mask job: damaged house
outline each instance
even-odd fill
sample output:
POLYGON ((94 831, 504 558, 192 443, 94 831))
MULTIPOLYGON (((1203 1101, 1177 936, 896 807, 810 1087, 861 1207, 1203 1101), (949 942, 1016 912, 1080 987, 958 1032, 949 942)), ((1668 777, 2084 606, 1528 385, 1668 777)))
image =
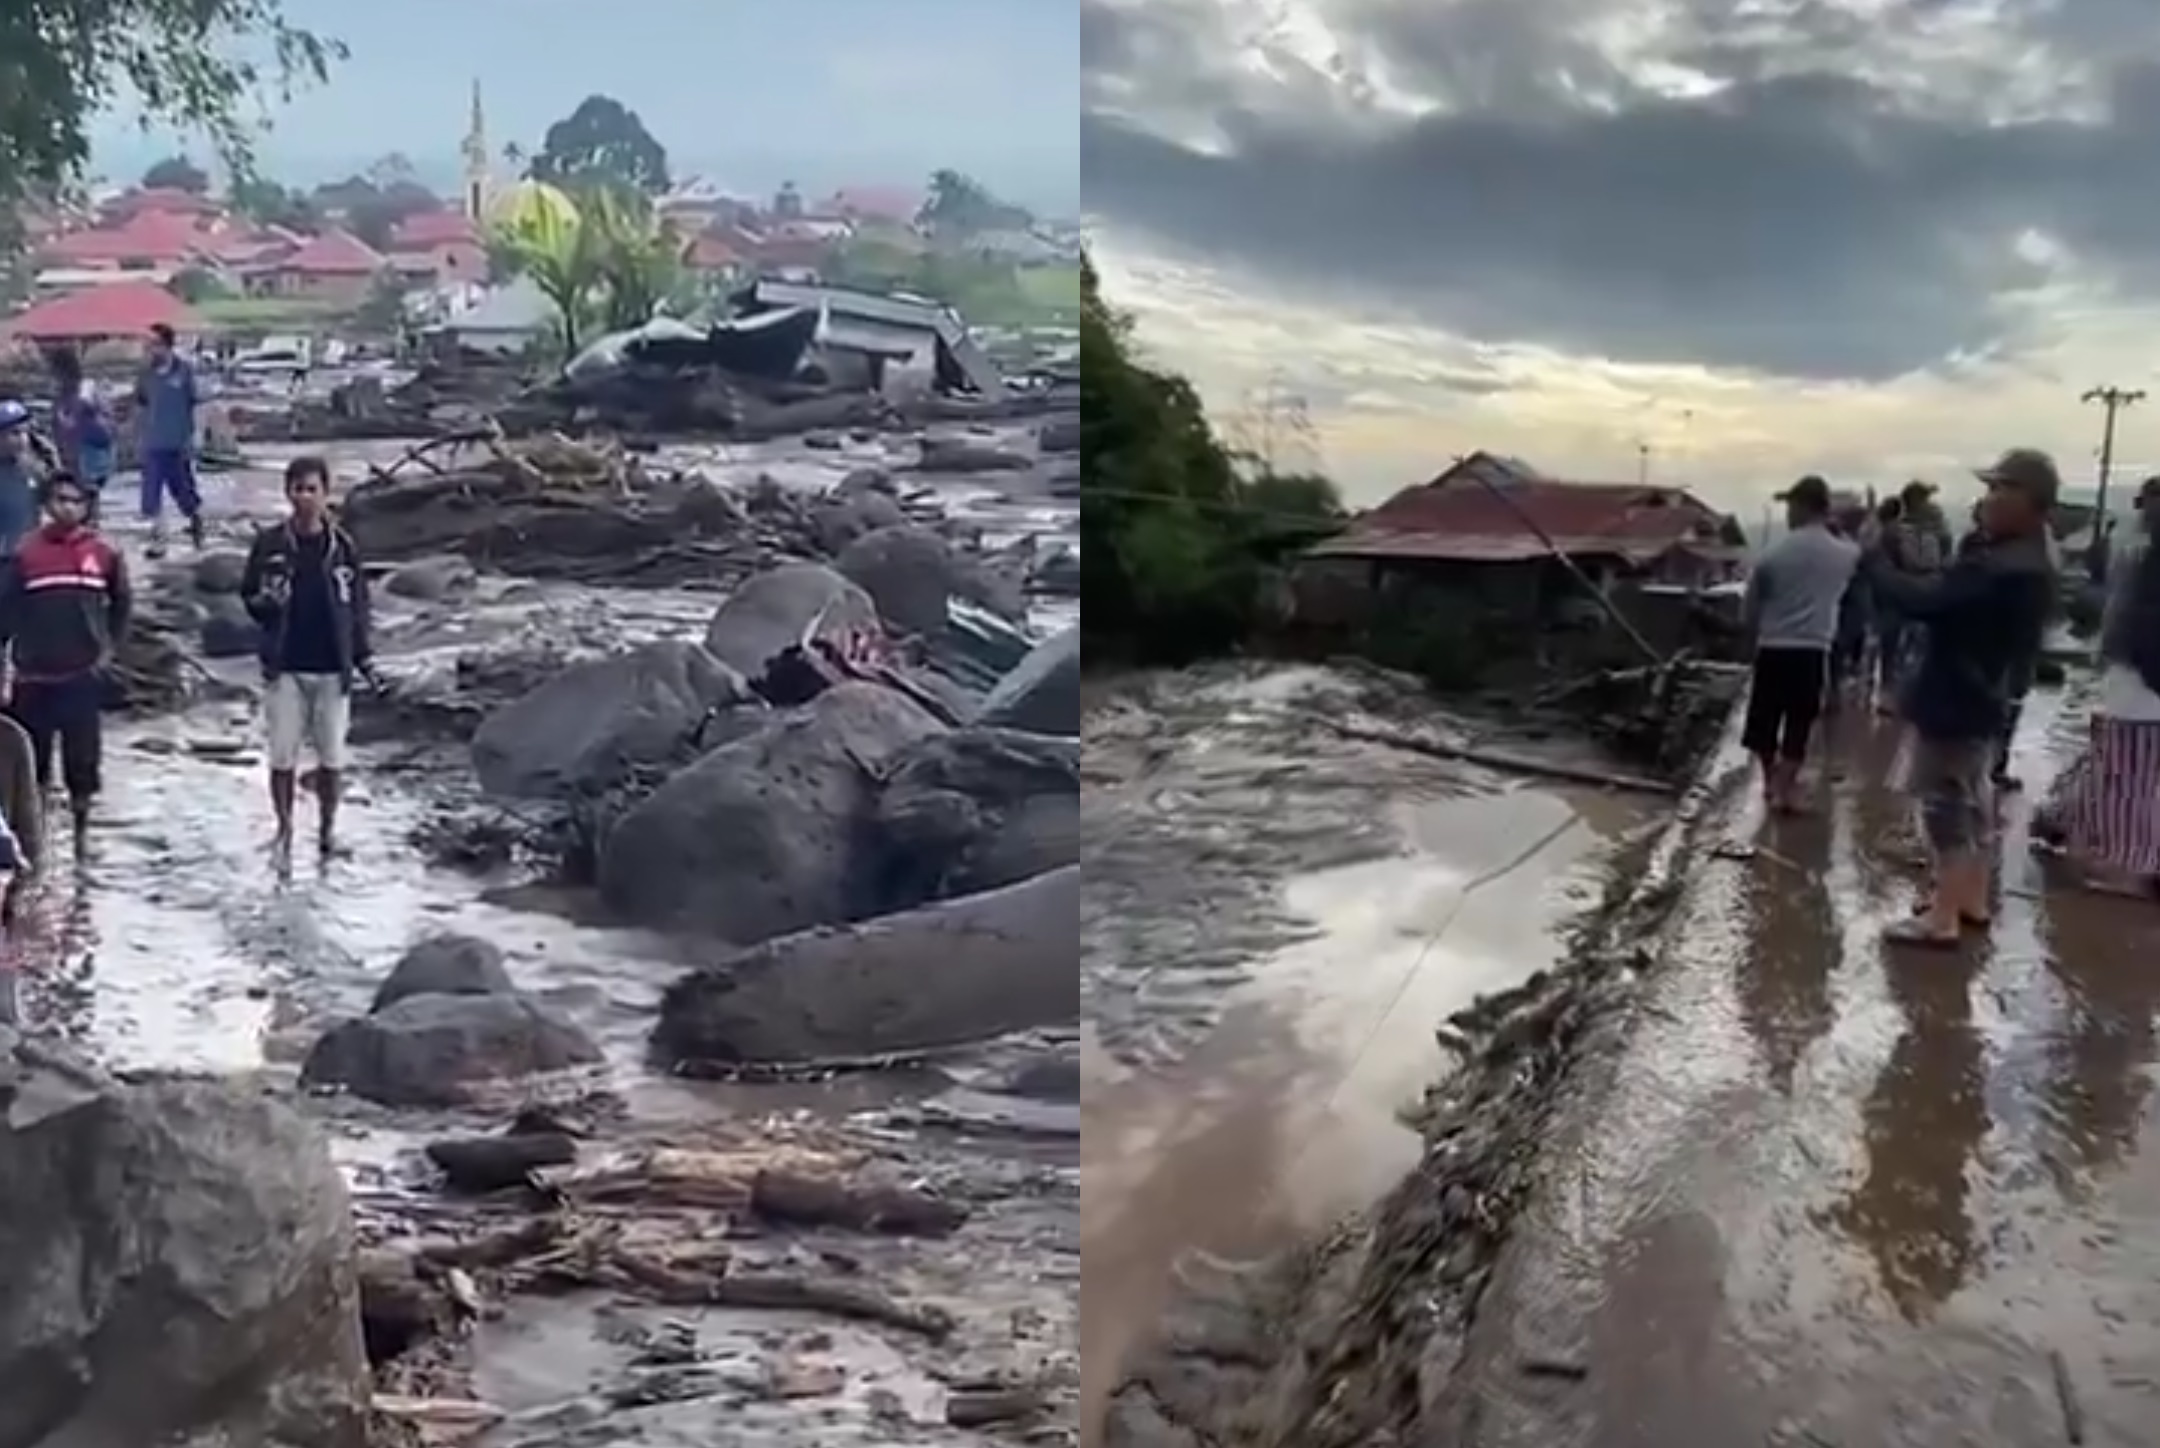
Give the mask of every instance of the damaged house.
POLYGON ((883 295, 841 287, 762 279, 736 293, 733 304, 740 315, 751 316, 789 309, 808 309, 821 316, 816 345, 826 374, 838 385, 860 387, 890 395, 936 391, 997 397, 1004 392, 1004 378, 955 309, 926 299, 883 295))
POLYGON ((1427 483, 1406 488, 1306 554, 1292 582, 1299 625, 1324 629, 1360 629, 1387 617, 1431 620, 1438 627, 1477 632, 1490 639, 1546 638, 1556 633, 1605 630, 1610 604, 1647 633, 1667 633, 1672 626, 1661 598, 1712 588, 1739 577, 1747 552, 1739 525, 1684 489, 1640 483, 1579 482, 1551 477, 1519 460, 1476 451, 1427 483))

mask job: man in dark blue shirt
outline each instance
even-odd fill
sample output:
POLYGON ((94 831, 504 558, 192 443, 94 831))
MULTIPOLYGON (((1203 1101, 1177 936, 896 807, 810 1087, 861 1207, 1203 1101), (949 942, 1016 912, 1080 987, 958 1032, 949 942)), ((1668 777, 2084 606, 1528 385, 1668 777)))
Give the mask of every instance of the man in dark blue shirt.
POLYGON ((1932 890, 1918 913, 1889 932, 1893 942, 1952 948, 1967 928, 1985 929, 1991 920, 1988 859, 1989 782, 1999 738, 2011 716, 2020 669, 2051 608, 2054 586, 2046 529, 2061 484, 2053 460, 2035 449, 2012 449, 1978 475, 1988 488, 1981 505, 1982 545, 1962 551, 1938 579, 1926 580, 1901 571, 1878 552, 1869 556, 1866 575, 1881 602, 1926 627, 1921 655, 1902 691, 1901 712, 1914 732, 1910 777, 1935 868, 1932 890))
POLYGON ((152 525, 152 537, 145 554, 156 558, 164 552, 164 502, 168 494, 185 519, 191 540, 200 549, 204 540, 201 502, 195 469, 197 412, 202 398, 194 367, 178 353, 174 329, 160 322, 151 328, 145 365, 134 388, 138 412, 137 451, 142 480, 141 503, 143 515, 152 525))
POLYGON ((356 676, 373 680, 368 592, 359 552, 349 534, 335 524, 328 511, 329 470, 320 458, 302 457, 288 465, 285 484, 292 511, 287 522, 263 530, 252 545, 242 581, 242 599, 261 628, 270 791, 279 850, 290 846, 300 754, 305 750, 314 755, 321 850, 327 855, 335 849, 335 820, 345 762, 351 687, 356 676))

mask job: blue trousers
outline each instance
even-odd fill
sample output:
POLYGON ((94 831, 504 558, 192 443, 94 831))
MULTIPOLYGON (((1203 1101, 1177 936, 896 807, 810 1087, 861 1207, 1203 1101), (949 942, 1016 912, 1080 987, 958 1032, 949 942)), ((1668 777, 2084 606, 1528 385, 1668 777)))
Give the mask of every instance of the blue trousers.
POLYGON ((192 453, 186 449, 145 450, 141 460, 141 508, 143 517, 154 521, 162 515, 164 502, 168 495, 183 517, 192 520, 200 514, 201 504, 192 453))

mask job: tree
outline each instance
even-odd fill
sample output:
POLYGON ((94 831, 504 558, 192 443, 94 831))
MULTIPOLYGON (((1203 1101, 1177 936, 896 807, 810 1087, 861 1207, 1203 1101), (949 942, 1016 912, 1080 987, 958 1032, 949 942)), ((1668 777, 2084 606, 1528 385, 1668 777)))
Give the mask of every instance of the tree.
POLYGON ((192 305, 232 295, 231 289, 215 271, 200 266, 189 266, 178 271, 166 282, 166 289, 183 302, 192 305))
POLYGON ((498 257, 511 274, 528 277, 556 310, 565 351, 574 354, 582 342, 600 281, 596 228, 587 224, 578 204, 560 189, 540 182, 525 182, 506 197, 491 220, 488 239, 492 258, 498 257))
POLYGON ((393 180, 381 185, 365 176, 354 176, 318 187, 308 199, 317 214, 339 217, 354 235, 376 249, 384 248, 398 225, 412 215, 441 208, 444 202, 425 186, 413 180, 393 180))
POLYGON ((549 126, 539 150, 531 156, 527 172, 529 179, 575 191, 599 188, 614 188, 654 197, 666 191, 670 185, 667 152, 648 131, 636 114, 611 97, 596 94, 586 97, 569 115, 549 126))
POLYGON ((1235 647, 1253 631, 1258 616, 1265 562, 1286 538, 1326 536, 1342 512, 1334 488, 1324 477, 1245 470, 1215 434, 1196 393, 1183 377, 1149 367, 1137 357, 1130 322, 1105 301, 1092 262, 1083 257, 1081 414, 1083 623, 1090 653, 1172 662, 1235 647))
POLYGON ((953 169, 940 169, 931 176, 929 191, 916 217, 919 227, 943 238, 961 238, 989 231, 1023 229, 1033 224, 1033 216, 1024 209, 1001 201, 973 178, 953 169))
POLYGON ((90 155, 90 119, 127 92, 139 103, 147 118, 206 134, 222 159, 238 174, 251 168, 253 130, 242 104, 247 96, 324 79, 343 47, 285 21, 280 0, 11 0, 0 8, 0 202, 10 203, 37 189, 62 187, 78 178, 90 155))
POLYGON ((396 336, 407 318, 406 287, 394 273, 386 272, 372 282, 368 293, 354 313, 353 320, 355 327, 363 331, 380 335, 396 336))
POLYGON ((267 179, 254 176, 242 176, 233 183, 228 200, 234 212, 260 225, 278 226, 301 232, 311 232, 320 228, 323 220, 321 211, 307 195, 267 179))
POLYGON ((199 196, 206 195, 211 187, 211 177, 185 154, 178 154, 163 159, 149 167, 140 179, 143 188, 176 190, 199 196))

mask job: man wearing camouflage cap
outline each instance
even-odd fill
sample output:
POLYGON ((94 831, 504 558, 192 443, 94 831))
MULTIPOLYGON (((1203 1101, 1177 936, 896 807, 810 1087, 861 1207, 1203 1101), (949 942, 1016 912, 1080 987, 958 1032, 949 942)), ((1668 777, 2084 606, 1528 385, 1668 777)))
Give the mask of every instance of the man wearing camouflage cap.
POLYGON ((2046 540, 2048 519, 2061 487, 2057 468, 2047 453, 2014 448, 1976 474, 1986 487, 1980 523, 1989 543, 1964 552, 1934 581, 1905 575, 1877 551, 1866 560, 1866 573, 1879 601, 1926 628, 1920 659, 1905 682, 1899 705, 1914 734, 1910 776, 1935 869, 1931 890, 1914 916, 1893 926, 1888 937, 1898 944, 1953 949, 1967 930, 1985 929, 1991 922, 1987 791, 1997 740, 2009 716, 2021 652, 2046 623, 2055 587, 2046 540))

